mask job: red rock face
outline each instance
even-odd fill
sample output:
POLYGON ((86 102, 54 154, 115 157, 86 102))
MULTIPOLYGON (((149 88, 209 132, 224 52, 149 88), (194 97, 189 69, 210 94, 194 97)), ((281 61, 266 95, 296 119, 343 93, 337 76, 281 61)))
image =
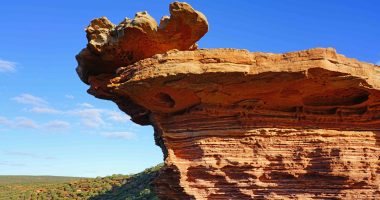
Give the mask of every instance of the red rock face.
POLYGON ((119 73, 109 86, 116 95, 128 97, 145 109, 146 119, 155 127, 157 142, 166 153, 165 161, 167 168, 157 181, 158 191, 164 199, 280 199, 351 198, 368 199, 380 197, 380 148, 380 111, 379 70, 372 65, 358 62, 335 53, 334 49, 317 49, 277 55, 226 49, 195 50, 193 51, 173 52, 144 60, 128 67, 119 69, 119 73))
POLYGON ((336 53, 334 49, 325 49, 321 48, 283 54, 253 53, 244 50, 222 49, 206 49, 187 51, 174 50, 126 65, 120 65, 118 69, 108 73, 96 73, 89 75, 87 81, 90 85, 89 93, 99 98, 112 100, 137 123, 154 126, 156 143, 163 149, 165 160, 165 166, 156 182, 156 189, 161 199, 380 199, 380 69, 373 65, 350 59, 336 53))

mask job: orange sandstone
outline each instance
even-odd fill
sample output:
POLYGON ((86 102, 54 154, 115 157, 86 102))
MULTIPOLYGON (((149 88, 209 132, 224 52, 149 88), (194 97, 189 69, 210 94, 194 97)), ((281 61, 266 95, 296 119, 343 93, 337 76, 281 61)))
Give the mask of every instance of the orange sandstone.
MULTIPOLYGON (((207 22, 204 16, 184 3, 175 3, 170 6, 183 15, 179 23, 172 12, 171 23, 180 36, 188 39, 170 40, 172 31, 164 32, 160 37, 152 36, 160 33, 142 36, 153 44, 148 48, 141 48, 140 40, 128 40, 129 36, 137 33, 127 31, 117 42, 106 45, 95 37, 89 36, 89 45, 84 51, 93 52, 88 60, 82 51, 79 55, 79 74, 83 81, 90 85, 89 93, 99 98, 112 100, 137 123, 154 126, 156 143, 163 149, 165 160, 165 166, 155 183, 158 194, 163 199, 380 199, 380 68, 374 65, 347 58, 330 48, 319 48, 282 54, 252 53, 245 50, 227 49, 194 49, 193 45, 207 30, 207 22), (114 52, 133 52, 133 59, 119 59, 114 52)), ((105 35, 116 30, 103 18, 97 22, 105 35)))
POLYGON ((117 26, 112 23, 105 17, 94 19, 86 29, 88 44, 76 57, 78 62, 77 72, 83 82, 88 83, 88 77, 92 75, 106 74, 112 74, 118 67, 128 65, 145 58, 147 58, 159 53, 164 53, 169 50, 173 49, 184 50, 196 49, 198 45, 194 44, 208 31, 208 25, 207 20, 203 14, 193 9, 189 4, 176 2, 170 5, 170 17, 166 16, 162 17, 159 25, 146 11, 137 13, 134 19, 130 19, 126 18, 117 26))

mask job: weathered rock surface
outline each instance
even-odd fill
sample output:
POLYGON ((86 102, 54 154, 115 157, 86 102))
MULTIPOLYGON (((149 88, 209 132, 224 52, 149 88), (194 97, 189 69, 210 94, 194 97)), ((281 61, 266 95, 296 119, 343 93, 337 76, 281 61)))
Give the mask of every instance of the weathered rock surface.
POLYGON ((244 50, 222 49, 200 50, 192 51, 173 51, 140 61, 132 65, 120 68, 114 78, 107 79, 92 77, 90 93, 102 98, 111 98, 139 124, 150 124, 155 127, 156 141, 166 153, 165 160, 167 168, 157 182, 158 192, 166 199, 250 199, 255 197, 260 199, 313 198, 374 199, 380 196, 380 70, 373 65, 346 58, 338 54, 332 49, 314 49, 284 54, 250 53, 244 50))
POLYGON ((260 53, 252 53, 244 50, 224 49, 203 49, 188 51, 174 50, 126 65, 103 65, 86 60, 84 66, 95 64, 97 69, 93 74, 90 67, 88 79, 84 80, 90 84, 89 93, 99 98, 112 100, 137 123, 143 125, 152 125, 155 130, 156 144, 162 148, 165 156, 165 167, 156 183, 157 191, 162 199, 376 199, 380 199, 380 68, 374 65, 347 58, 336 53, 334 49, 317 48, 303 51, 282 54, 260 53))
POLYGON ((126 66, 142 59, 150 57, 158 53, 163 53, 171 49, 186 50, 198 48, 195 43, 208 31, 208 25, 206 17, 201 13, 195 10, 188 4, 184 3, 174 2, 169 7, 171 17, 165 16, 161 19, 159 26, 155 20, 146 11, 142 12, 138 12, 133 20, 126 18, 117 26, 111 22, 105 17, 94 19, 86 29, 88 43, 87 48, 83 49, 76 58, 78 62, 77 72, 83 82, 88 83, 88 78, 90 75, 111 74, 120 66, 126 66))

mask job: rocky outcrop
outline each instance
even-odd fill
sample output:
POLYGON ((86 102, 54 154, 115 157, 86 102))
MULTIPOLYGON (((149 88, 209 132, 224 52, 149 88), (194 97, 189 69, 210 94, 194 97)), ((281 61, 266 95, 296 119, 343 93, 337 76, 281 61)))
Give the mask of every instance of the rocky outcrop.
POLYGON ((119 67, 126 66, 142 59, 147 58, 159 53, 164 53, 169 50, 173 49, 184 50, 196 49, 198 45, 194 44, 208 31, 208 25, 206 17, 201 13, 195 10, 188 4, 184 3, 174 2, 169 7, 171 17, 166 16, 162 17, 159 24, 146 12, 138 12, 133 20, 126 18, 117 26, 111 22, 105 17, 94 19, 86 29, 88 43, 87 48, 83 49, 76 57, 78 63, 77 72, 83 82, 88 83, 89 76, 103 74, 112 74, 119 67))
MULTIPOLYGON (((141 111, 131 117, 142 124, 151 124, 155 127, 157 142, 166 153, 165 161, 167 168, 158 181, 158 191, 168 199, 250 199, 255 197, 260 199, 313 198, 323 199, 337 197, 348 199, 354 198, 365 199, 380 197, 380 79, 380 70, 373 65, 346 58, 338 54, 332 49, 314 49, 298 52, 282 54, 252 53, 243 50, 221 49, 191 51, 174 51, 146 59, 124 68, 120 68, 116 77, 110 80, 108 87, 116 96, 126 97, 139 106, 141 111), (142 117, 147 121, 139 121, 142 117)), ((96 90, 92 87, 92 93, 97 94, 96 90)), ((120 107, 125 107, 124 103, 119 103, 120 107)))
POLYGON ((380 199, 380 69, 374 65, 347 58, 330 48, 320 48, 282 54, 260 53, 252 53, 245 50, 225 49, 205 49, 189 50, 173 50, 131 63, 102 70, 108 66, 96 65, 101 71, 92 72, 90 67, 87 80, 90 86, 89 93, 99 98, 112 100, 137 123, 154 126, 156 143, 164 152, 165 166, 156 182, 156 190, 162 199, 380 199))

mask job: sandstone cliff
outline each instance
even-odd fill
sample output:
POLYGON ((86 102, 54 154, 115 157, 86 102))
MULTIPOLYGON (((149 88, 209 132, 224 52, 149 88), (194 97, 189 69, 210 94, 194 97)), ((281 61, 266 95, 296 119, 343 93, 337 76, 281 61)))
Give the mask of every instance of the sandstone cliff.
POLYGON ((131 23, 144 30, 147 26, 149 31, 135 32, 128 21, 122 37, 111 36, 120 29, 104 18, 94 20, 87 30, 90 45, 77 56, 79 66, 77 71, 82 80, 90 85, 89 93, 99 98, 112 100, 137 123, 154 126, 156 143, 163 149, 165 160, 165 166, 156 182, 156 189, 162 199, 380 199, 380 69, 374 65, 347 58, 330 48, 319 48, 282 54, 252 53, 245 50, 227 49, 196 49, 195 43, 207 32, 207 19, 185 3, 173 3, 170 7, 172 16, 163 18, 160 27, 167 31, 161 32, 147 15, 137 14, 136 20, 145 23, 131 23), (135 55, 130 59, 119 59, 119 52, 135 55), (95 26, 99 32, 94 34, 92 30, 95 26), (147 42, 152 46, 144 46, 142 41, 147 42), (172 29, 164 27, 177 27, 172 29))

